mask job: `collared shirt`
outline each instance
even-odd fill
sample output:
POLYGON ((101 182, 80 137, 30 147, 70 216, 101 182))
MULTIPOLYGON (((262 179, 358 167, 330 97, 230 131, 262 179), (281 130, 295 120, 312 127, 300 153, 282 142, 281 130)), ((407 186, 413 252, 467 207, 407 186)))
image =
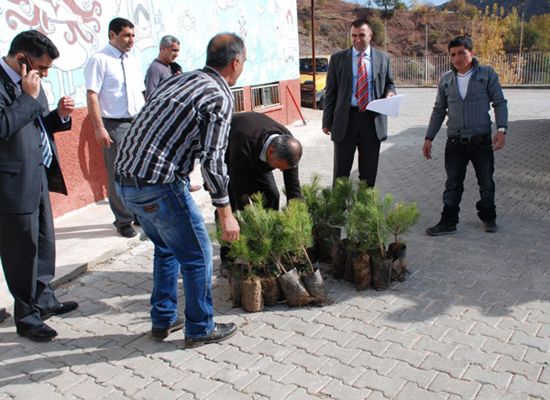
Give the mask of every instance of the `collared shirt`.
POLYGON ((143 78, 138 60, 126 53, 122 52, 109 43, 105 48, 90 57, 85 68, 85 79, 86 89, 98 94, 101 117, 109 118, 123 118, 134 117, 140 110, 144 103, 143 93, 145 89, 143 78), (124 61, 124 69, 121 62, 124 61))
POLYGON ((19 88, 19 84, 21 80, 21 75, 11 68, 5 61, 3 57, 0 57, 0 64, 3 68, 7 74, 16 86, 19 88))
POLYGON ((262 148, 262 150, 259 157, 261 161, 262 161, 267 163, 267 151, 269 146, 275 137, 276 138, 280 134, 272 134, 274 135, 270 135, 266 140, 262 148))
POLYGON ((169 183, 189 175, 193 168, 197 157, 201 164, 202 175, 215 207, 229 205, 228 188, 229 177, 224 159, 228 142, 233 104, 233 97, 226 81, 218 72, 206 66, 204 69, 185 73, 164 81, 160 84, 156 93, 146 104, 120 143, 115 164, 115 171, 122 176, 138 177, 153 183, 169 183))
MULTIPOLYGON (((356 89, 357 85, 359 56, 361 52, 357 51, 353 46, 352 49, 352 70, 353 72, 351 106, 357 107, 356 89)), ((369 45, 364 52, 364 61, 366 65, 368 76, 369 101, 373 100, 373 91, 371 90, 373 82, 372 75, 372 65, 371 48, 369 45)))

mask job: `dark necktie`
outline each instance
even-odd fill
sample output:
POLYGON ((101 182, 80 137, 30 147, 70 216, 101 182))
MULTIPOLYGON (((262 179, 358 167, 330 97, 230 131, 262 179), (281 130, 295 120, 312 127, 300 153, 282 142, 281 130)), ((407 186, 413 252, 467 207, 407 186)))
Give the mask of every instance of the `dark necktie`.
POLYGON ((365 53, 363 52, 359 54, 358 61, 358 70, 356 90, 356 97, 359 111, 365 111, 368 103, 369 94, 368 89, 368 72, 364 60, 365 53))

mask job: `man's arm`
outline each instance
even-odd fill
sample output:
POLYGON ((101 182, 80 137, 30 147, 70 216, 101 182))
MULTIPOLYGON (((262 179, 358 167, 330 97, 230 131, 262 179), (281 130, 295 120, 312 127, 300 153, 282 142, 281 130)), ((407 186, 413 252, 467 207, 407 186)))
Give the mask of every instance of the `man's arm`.
POLYGON ((493 69, 489 67, 488 95, 494 109, 496 126, 497 126, 497 132, 494 137, 493 141, 494 149, 499 150, 503 148, 505 144, 506 132, 508 121, 508 116, 507 101, 504 97, 501 85, 500 85, 497 73, 493 69))
POLYGON ((337 66, 339 58, 337 55, 333 55, 330 60, 327 74, 325 94, 325 98, 323 107, 322 128, 323 132, 328 135, 331 132, 332 128, 333 115, 337 98, 338 92, 337 66))
MULTIPOLYGON (((201 137, 204 151, 201 160, 201 168, 206 187, 209 192, 212 199, 212 204, 216 207, 222 232, 222 240, 234 241, 239 237, 239 227, 229 204, 228 187, 229 178, 224 158, 228 142, 232 109, 232 104, 222 95, 209 94, 213 97, 204 102, 203 116, 205 117, 203 129, 204 133, 201 137)), ((203 94, 208 97, 210 95, 206 92, 203 94)))
MULTIPOLYGON (((0 139, 4 140, 8 140, 22 128, 33 120, 37 114, 41 114, 44 110, 37 98, 40 92, 40 78, 37 71, 27 73, 26 65, 22 64, 22 79, 21 81, 22 93, 16 97, 15 92, 15 87, 8 88, 9 83, 1 81, 3 91, 9 92, 13 88, 13 102, 7 104, 3 95, 0 95, 0 139)), ((11 97, 7 94, 6 97, 11 97)))
POLYGON ((98 95, 95 91, 88 90, 86 95, 88 112, 94 129, 95 135, 96 140, 102 147, 109 148, 112 142, 113 142, 105 128, 101 117, 100 110, 99 100, 98 95))
POLYGON ((389 56, 387 56, 387 73, 385 79, 384 97, 391 97, 395 95, 396 94, 396 90, 393 78, 391 66, 391 61, 389 56))
POLYGON ((283 176, 285 187, 286 196, 288 200, 296 198, 302 198, 302 194, 299 179, 299 172, 298 167, 290 169, 283 171, 283 176))
POLYGON ((426 159, 431 159, 431 155, 432 141, 435 137, 441 126, 447 114, 447 99, 443 85, 443 77, 438 86, 438 90, 435 103, 433 108, 424 142, 423 149, 423 154, 426 159))

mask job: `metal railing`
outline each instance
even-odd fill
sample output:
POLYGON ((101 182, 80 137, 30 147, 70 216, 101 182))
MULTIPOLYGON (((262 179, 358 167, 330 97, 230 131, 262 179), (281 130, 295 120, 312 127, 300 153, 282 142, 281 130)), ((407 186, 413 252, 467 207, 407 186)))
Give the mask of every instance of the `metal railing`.
MULTIPOLYGON (((492 66, 499 75, 500 82, 504 85, 550 85, 550 52, 534 52, 533 53, 497 55, 480 59, 480 64, 492 66)), ((396 85, 426 86, 437 85, 442 74, 451 68, 449 56, 430 56, 426 57, 393 57, 391 62, 394 79, 396 85)))

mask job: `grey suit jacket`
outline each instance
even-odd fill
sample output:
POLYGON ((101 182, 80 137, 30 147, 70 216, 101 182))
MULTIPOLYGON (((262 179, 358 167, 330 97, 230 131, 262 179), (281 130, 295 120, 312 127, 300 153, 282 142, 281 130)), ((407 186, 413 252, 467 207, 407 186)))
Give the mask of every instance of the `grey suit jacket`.
POLYGON ((39 124, 36 117, 42 114, 43 121, 50 140, 53 153, 53 161, 47 170, 49 190, 67 194, 66 186, 59 165, 56 146, 53 137, 53 132, 70 129, 71 121, 63 123, 56 111, 49 112, 45 93, 42 89, 37 99, 20 92, 16 86, 0 65, 0 213, 11 213, 16 214, 33 212, 39 205, 42 182, 43 157, 41 146, 41 134, 39 124))
MULTIPOLYGON (((352 93, 352 47, 336 53, 331 57, 328 70, 323 117, 323 127, 332 131, 331 140, 338 142, 343 140, 347 132, 352 93)), ((385 53, 371 47, 373 83, 371 89, 375 99, 384 98, 388 92, 395 92, 395 87, 392 76, 389 56, 385 53)), ((387 138, 387 119, 385 115, 375 113, 375 127, 378 138, 382 141, 387 138)))

